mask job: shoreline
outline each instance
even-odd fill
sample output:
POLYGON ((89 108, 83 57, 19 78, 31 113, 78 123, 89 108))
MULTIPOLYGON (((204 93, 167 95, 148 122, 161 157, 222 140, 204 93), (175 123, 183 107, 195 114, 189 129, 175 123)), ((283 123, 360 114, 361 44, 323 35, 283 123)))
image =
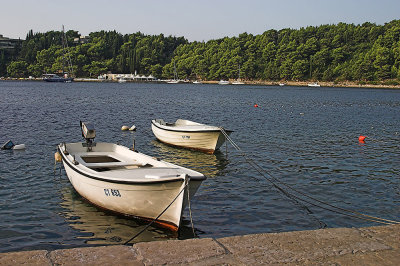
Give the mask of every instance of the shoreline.
MULTIPOLYGON (((374 84, 371 83, 361 84, 359 82, 347 81, 341 82, 317 82, 320 86, 320 88, 327 87, 350 88, 356 88, 395 89, 400 89, 400 85, 374 84)), ((313 81, 287 81, 283 82, 273 81, 268 81, 258 80, 256 81, 242 81, 245 83, 242 85, 237 85, 229 84, 227 85, 240 86, 248 85, 269 86, 278 86, 282 83, 285 85, 281 87, 289 86, 308 87, 308 83, 313 83, 313 81)), ((96 82, 115 83, 119 82, 116 80, 104 80, 84 78, 76 78, 73 82, 96 82)), ((43 81, 43 78, 4 78, 0 80, 1 81, 43 81)), ((165 84, 167 80, 156 80, 152 81, 126 81, 126 83, 146 83, 165 84)), ((202 81, 202 84, 211 84, 218 85, 218 81, 202 81)), ((182 81, 177 84, 192 84, 193 81, 182 81)), ((232 82, 231 80, 228 82, 232 82)))
POLYGON ((210 238, 141 242, 129 245, 114 245, 52 250, 37 250, 0 253, 0 265, 18 265, 23 264, 38 265, 164 265, 169 264, 178 265, 251 265, 282 264, 297 265, 301 264, 316 265, 400 265, 400 245, 398 241, 400 237, 400 224, 392 225, 357 228, 334 228, 276 233, 265 233, 217 238, 210 238))

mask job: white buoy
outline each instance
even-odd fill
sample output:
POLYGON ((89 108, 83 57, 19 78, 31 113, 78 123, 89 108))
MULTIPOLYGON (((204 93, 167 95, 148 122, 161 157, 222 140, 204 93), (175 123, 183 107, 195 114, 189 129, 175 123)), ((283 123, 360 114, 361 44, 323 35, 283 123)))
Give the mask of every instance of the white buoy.
POLYGON ((122 126, 121 130, 125 131, 130 129, 129 128, 128 126, 127 126, 122 126))
POLYGON ((13 148, 11 149, 16 150, 25 150, 25 144, 20 144, 13 146, 13 148))
POLYGON ((133 124, 131 128, 128 129, 131 131, 136 131, 136 126, 134 125, 133 124))

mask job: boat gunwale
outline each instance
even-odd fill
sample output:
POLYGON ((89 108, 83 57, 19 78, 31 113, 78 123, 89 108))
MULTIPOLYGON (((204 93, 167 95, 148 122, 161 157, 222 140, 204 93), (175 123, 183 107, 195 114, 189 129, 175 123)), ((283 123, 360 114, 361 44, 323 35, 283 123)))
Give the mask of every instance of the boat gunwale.
MULTIPOLYGON (((62 159, 71 169, 79 174, 92 179, 105 182, 119 184, 128 184, 143 185, 154 184, 163 183, 178 182, 183 180, 181 176, 177 176, 176 179, 172 179, 164 180, 154 179, 150 181, 136 181, 120 180, 108 179, 91 175, 80 170, 75 166, 67 159, 65 154, 61 151, 60 147, 58 145, 58 151, 61 155, 62 159)), ((191 178, 188 174, 189 180, 198 181, 202 180, 201 181, 205 179, 205 175, 203 179, 197 179, 191 178)))
MULTIPOLYGON (((155 120, 152 120, 152 124, 156 127, 163 130, 176 132, 189 133, 198 133, 217 132, 221 132, 221 130, 219 129, 207 129, 201 130, 203 129, 197 130, 199 129, 190 130, 186 130, 174 129, 170 126, 161 127, 159 124, 160 123, 155 122, 155 120), (164 128, 167 127, 169 128, 164 128)), ((227 133, 232 133, 233 131, 234 130, 230 130, 224 129, 227 133)), ((208 126, 204 124, 203 124, 201 125, 208 126)))

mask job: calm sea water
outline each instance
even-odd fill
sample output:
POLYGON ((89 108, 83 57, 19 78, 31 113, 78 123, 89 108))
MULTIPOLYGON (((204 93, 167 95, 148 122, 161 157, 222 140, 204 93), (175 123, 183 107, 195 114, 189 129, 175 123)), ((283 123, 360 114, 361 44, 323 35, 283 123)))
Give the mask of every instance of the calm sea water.
MULTIPOLYGON (((120 131, 122 125, 137 125, 136 146, 139 151, 202 172, 208 176, 191 204, 196 237, 220 237, 256 233, 314 229, 324 227, 358 227, 376 225, 371 222, 353 219, 307 205, 308 209, 279 192, 239 155, 230 145, 213 155, 170 147, 156 141, 151 131, 151 120, 159 117, 171 122, 181 118, 224 127, 236 131, 230 136, 239 147, 270 174, 300 190, 338 206, 389 219, 400 220, 399 166, 400 162, 400 91, 376 89, 279 87, 269 86, 229 86, 182 84, 86 83, 56 84, 41 82, 14 82, 0 81, 0 144, 10 139, 16 144, 26 144, 26 151, 0 151, 0 252, 39 249, 53 249, 110 244, 121 244, 144 227, 145 223, 112 215, 97 209, 82 199, 73 189, 59 164, 54 172, 54 155, 57 143, 81 141, 79 120, 91 121, 96 127, 98 141, 119 143, 129 147, 132 143, 132 133, 120 131), (368 135, 366 143, 358 143, 358 135, 368 135)), ((161 229, 151 228, 137 238, 135 242, 193 237, 188 209, 184 215, 184 225, 178 236, 161 229)))

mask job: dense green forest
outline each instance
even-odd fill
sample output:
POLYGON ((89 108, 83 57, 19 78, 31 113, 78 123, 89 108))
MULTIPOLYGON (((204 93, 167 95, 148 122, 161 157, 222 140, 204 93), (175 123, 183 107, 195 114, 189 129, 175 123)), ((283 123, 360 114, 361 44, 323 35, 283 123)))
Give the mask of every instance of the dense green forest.
MULTIPOLYGON (((400 20, 394 20, 384 25, 366 23, 359 25, 340 23, 336 25, 325 25, 295 29, 270 30, 258 35, 243 33, 236 37, 229 37, 203 42, 190 42, 183 37, 176 37, 160 35, 146 35, 141 32, 123 35, 115 31, 103 31, 90 33, 89 43, 74 43, 74 38, 79 37, 78 31, 69 30, 66 34, 75 77, 96 77, 100 74, 109 72, 116 73, 138 73, 147 75, 151 74, 158 78, 173 78, 173 67, 175 62, 179 78, 211 80, 228 79, 237 79, 239 67, 241 78, 247 80, 308 80, 331 81, 390 81, 396 83, 400 80, 400 20)), ((34 33, 30 31, 16 52, 10 55, 0 51, 0 76, 23 77, 32 76, 39 77, 44 73, 57 73, 62 69, 63 55, 61 41, 62 32, 54 31, 43 33, 34 33)))

